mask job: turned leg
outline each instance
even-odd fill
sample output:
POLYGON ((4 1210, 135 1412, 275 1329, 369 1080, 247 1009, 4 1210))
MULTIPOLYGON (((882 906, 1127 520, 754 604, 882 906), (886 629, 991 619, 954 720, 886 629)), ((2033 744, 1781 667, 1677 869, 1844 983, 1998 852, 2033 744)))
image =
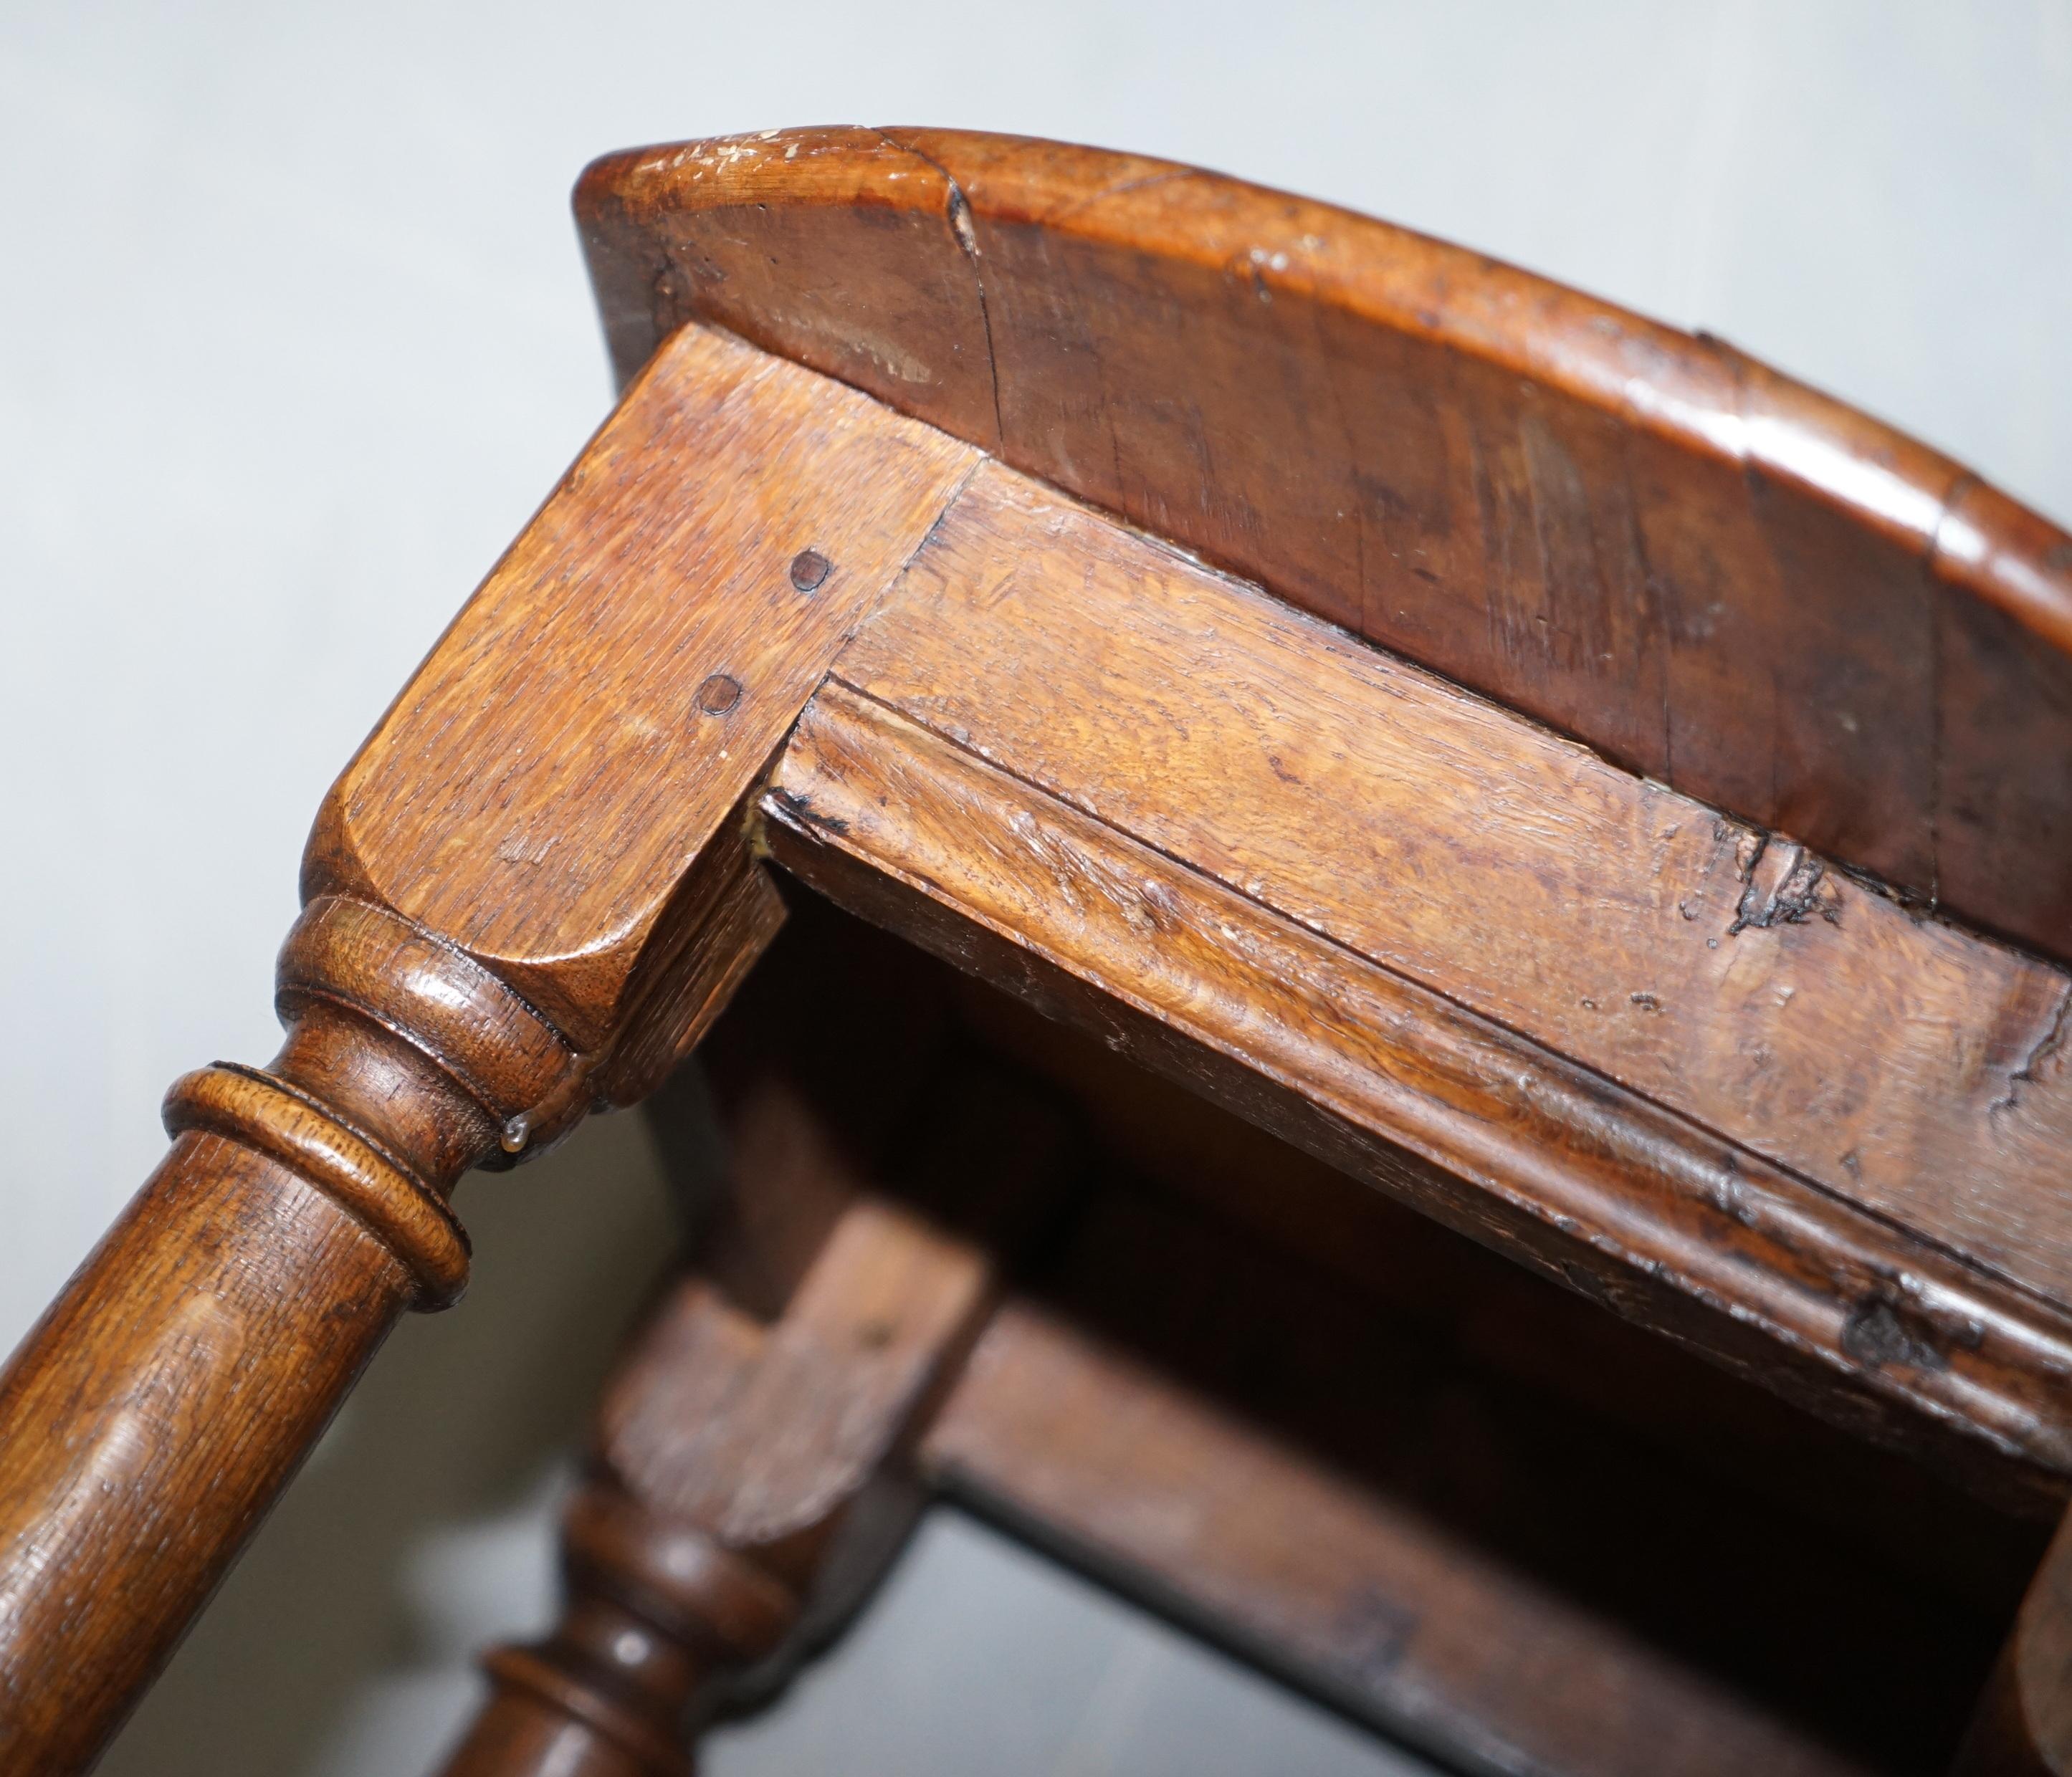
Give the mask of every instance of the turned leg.
POLYGON ((670 1521, 648 1510, 611 1479, 589 1481, 572 1500, 562 1521, 562 1570, 568 1603, 553 1635, 539 1645, 500 1648, 484 1660, 495 1690, 467 1737, 445 1767, 448 1777, 512 1777, 525 1772, 564 1777, 636 1777, 689 1771, 682 1723, 692 1698, 709 1679, 756 1662, 776 1649, 799 1617, 799 1597, 771 1571, 724 1547, 698 1527, 670 1521))
POLYGON ((467 1281, 468 1246, 445 1200, 459 1172, 496 1148, 503 1122, 549 1094, 574 1060, 529 1009, 485 970, 380 909, 325 898, 310 905, 282 956, 282 1004, 291 1023, 286 1046, 266 1071, 218 1065, 179 1081, 166 1102, 172 1151, 22 1348, 0 1389, 0 1665, 8 1693, 0 1725, 6 1769, 56 1771, 84 1762, 123 1700, 153 1671, 405 1305, 444 1306, 467 1281))
POLYGON ((449 1303, 466 1282, 468 1243, 446 1200, 463 1171, 539 1152, 595 1108, 639 1100, 695 1042, 777 928, 783 907, 743 839, 738 810, 850 629, 885 592, 967 474, 973 453, 810 373, 693 327, 663 346, 566 479, 454 624, 325 799, 303 864, 305 909, 281 958, 286 1047, 266 1069, 218 1065, 179 1081, 165 1107, 172 1151, 0 1377, 0 1770, 63 1777, 89 1764, 164 1660, 402 1308, 449 1303), (827 568, 807 586, 789 568, 808 548, 827 568))
MULTIPOLYGON (((771 1087, 750 1097, 739 1120, 733 1171, 738 1210, 694 1274, 675 1286, 609 1385, 597 1422, 590 1473, 563 1520, 565 1607, 545 1641, 491 1653, 491 1697, 444 1768, 445 1777, 681 1777, 690 1770, 685 1718, 711 1682, 793 1652, 856 1603, 905 1533, 915 1492, 903 1482, 906 1452, 980 1331, 993 1298, 994 1258, 987 1240, 951 1232, 910 1205, 870 1190, 848 1168, 803 1099, 771 1087)), ((1025 1225, 1026 1204, 1057 1172, 1057 1126, 1030 1106, 960 1087, 924 1169, 984 1178, 991 1221, 1025 1225)))

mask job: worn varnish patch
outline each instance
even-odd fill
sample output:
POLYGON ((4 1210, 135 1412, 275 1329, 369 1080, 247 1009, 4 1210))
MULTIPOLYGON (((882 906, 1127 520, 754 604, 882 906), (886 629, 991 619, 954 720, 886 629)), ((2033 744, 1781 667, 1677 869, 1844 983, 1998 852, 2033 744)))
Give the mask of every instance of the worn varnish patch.
POLYGON ((2072 1300, 2072 1204, 2063 1163, 2072 1129, 2072 1070, 2049 1037, 2067 984, 2060 972, 1868 890, 1801 848, 1721 816, 989 463, 980 470, 837 667, 844 680, 935 732, 1265 906, 1688 1116, 1830 1190, 2062 1303, 2072 1300))

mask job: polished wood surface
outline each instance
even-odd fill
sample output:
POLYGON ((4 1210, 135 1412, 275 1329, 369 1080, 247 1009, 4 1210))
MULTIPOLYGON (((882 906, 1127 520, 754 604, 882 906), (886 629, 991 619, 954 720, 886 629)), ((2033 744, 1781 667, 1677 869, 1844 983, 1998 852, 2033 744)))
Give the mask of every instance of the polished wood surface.
POLYGON ((280 960, 286 1046, 265 1070, 220 1065, 179 1081, 166 1102, 174 1152, 14 1357, 0 1392, 0 1766, 56 1774, 84 1767, 166 1656, 403 1305, 443 1306, 465 1283, 467 1244, 446 1201, 462 1172, 541 1151, 599 1103, 627 1103, 651 1088, 695 1040, 776 928, 782 907, 743 846, 734 812, 857 617, 889 584, 974 460, 968 448, 735 342, 692 330, 658 357, 388 712, 322 806, 303 868, 306 906, 280 960), (832 565, 802 589, 791 564, 811 550, 832 565))
POLYGON ((1171 1611, 1182 1600, 1194 1622, 1268 1668, 1286 1672, 1382 1728, 1444 1756, 1472 1751, 1486 1768, 1599 1776, 1840 1777, 1872 1768, 1823 1748, 1628 1633, 1533 1584, 1424 1519, 1054 1316, 1017 1307, 991 1328, 925 1449, 929 1468, 951 1492, 1171 1611))
POLYGON ((0 1768, 36 1773, 83 1769, 150 1679, 402 1308, 411 1281, 390 1249, 331 1196, 267 1155, 214 1134, 187 1133, 23 1344, 0 1393, 0 1517, 6 1531, 0 1594, 0 1768))
POLYGON ((2072 1139, 2072 1076, 2055 1055, 2072 977, 1947 925, 1922 921, 1799 847, 1741 826, 1299 616, 994 466, 976 476, 835 670, 863 695, 1298 925, 1458 1003, 2057 1301, 2072 1306, 2072 1210, 2057 1193, 2072 1139))
MULTIPOLYGON (((1953 1475, 1996 1509, 2051 1520, 2072 1485, 2071 979, 2072 775, 2072 540, 1922 448, 1733 355, 1385 225, 1156 162, 948 133, 812 131, 641 152, 593 167, 578 204, 627 390, 621 404, 386 713, 319 809, 278 978, 285 1046, 265 1069, 220 1063, 177 1081, 166 1102, 172 1153, 0 1378, 0 1766, 64 1775, 90 1764, 403 1307, 450 1303, 466 1284, 467 1244, 447 1201, 463 1172, 512 1164, 661 1084, 739 991, 787 917, 779 872, 1173 1077, 1281 1141, 1790 1397, 1953 1475)), ((724 1250, 754 1256, 658 1319, 646 1379, 605 1411, 595 1475, 569 1519, 569 1615, 549 1644, 499 1657, 499 1696, 458 1769, 675 1769, 676 1712, 710 1678, 803 1636, 856 1501, 904 1459, 985 1315, 997 1242, 864 1201, 858 1186, 816 1192, 724 1250)), ((825 983, 792 978, 758 1049, 780 1097, 824 1024, 846 1034, 807 1106, 893 1099, 919 959, 901 949, 857 991, 865 1024, 825 1018, 825 983)), ((1972 1744, 1975 1759, 2058 1756, 2062 1561, 2045 1567, 1972 1744)), ((1093 1394, 1213 1431, 1119 1372, 1093 1394)), ((1052 1516, 1107 1525, 1113 1499, 1052 1497, 1052 1516)), ((1658 1674, 1640 1687, 1712 1720, 1698 1689, 1658 1674)), ((1496 1709, 1494 1682, 1457 1685, 1459 1721, 1496 1709)), ((1760 1709, 1714 1738, 1762 1747, 1760 1709)), ((1803 1747, 1745 1763, 1820 1769, 1803 1747)), ((1274 1169, 1238 1194, 1279 1200, 1274 1169)))
POLYGON ((1682 334, 1475 254, 1346 211, 1165 162, 1021 139, 930 129, 785 131, 633 151, 598 162, 576 200, 615 355, 629 375, 672 326, 703 318, 857 386, 1354 631, 1591 743, 1620 764, 2042 947, 2072 956, 2072 539, 1949 460, 1711 339, 1682 334))
POLYGON ((1388 1190, 1800 1396, 2050 1507, 2072 1470, 2062 1153, 2072 1081, 2049 1040, 2067 984, 2060 971, 1901 909, 1803 852, 1734 824, 992 466, 972 480, 807 712, 762 802, 772 854, 823 892, 1079 1021, 1388 1190))
MULTIPOLYGON (((345 894, 390 908, 480 962, 550 1018, 574 1049, 569 1074, 586 1082, 609 1050, 635 1043, 639 998, 713 910, 738 861, 717 839, 855 622, 883 592, 977 459, 968 448, 722 335, 693 329, 678 335, 442 638, 324 802, 304 864, 305 893, 345 894), (835 564, 807 590, 793 584, 792 563, 812 550, 835 564)), ((557 1110, 535 1117, 528 1142, 551 1139, 557 1110)))
MULTIPOLYGON (((1531 1777, 1940 1771, 2045 1536, 1551 1286, 1056 1024, 808 900, 705 1049, 734 1137, 728 1209, 660 1313, 607 1389, 601 1467, 632 1426, 648 1542, 687 1545, 791 1496, 847 1502, 858 1467, 837 1456, 828 1402, 847 1401, 848 1442, 896 1499, 932 1487, 1141 1603, 1450 1767, 1531 1777), (979 1307, 891 1439, 875 1433, 890 1393, 861 1376, 837 1301, 872 1295, 854 1258, 897 1229, 902 1251, 960 1254, 1006 1282, 1005 1300, 979 1307), (1072 1127, 1069 1191, 1038 1194, 1042 1215, 999 1216, 1000 1180, 1022 1168, 1030 1103, 1072 1127), (781 1391, 742 1381, 783 1352, 781 1391)), ((609 1714, 580 1693, 620 1693, 639 1673, 580 1652, 629 1627, 597 1594, 663 1621, 635 1556, 595 1532, 594 1481, 571 1516, 572 1606, 540 1657, 564 1677, 492 1656, 498 1689, 473 1730, 471 1777, 536 1777, 609 1714), (490 1732, 521 1717, 553 1732, 490 1732)), ((669 1667, 683 1681, 648 1721, 679 1749, 743 1695, 713 1656, 669 1667)), ((807 1562, 824 1602, 839 1565, 845 1614, 890 1546, 865 1561, 807 1562)), ((763 1702, 820 1635, 794 1633, 746 1693, 763 1702)), ((924 1319, 939 1299, 931 1258, 899 1294, 924 1319)), ((908 1699, 924 1753, 937 1703, 923 1684, 908 1699)))

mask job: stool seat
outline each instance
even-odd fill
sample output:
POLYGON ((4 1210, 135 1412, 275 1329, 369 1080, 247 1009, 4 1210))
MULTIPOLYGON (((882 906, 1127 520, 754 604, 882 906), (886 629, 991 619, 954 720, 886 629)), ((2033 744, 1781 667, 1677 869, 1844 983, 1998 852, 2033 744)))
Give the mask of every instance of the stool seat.
POLYGON ((2072 1771, 2072 1532, 2061 1531, 2072 1456, 2072 539, 1951 462, 1737 353, 1388 224, 1165 162, 964 132, 778 131, 610 155, 582 175, 575 207, 623 389, 617 408, 347 765, 317 813, 279 974, 280 1054, 187 1075, 166 1101, 171 1151, 0 1380, 0 1766, 63 1774, 88 1767, 400 1313, 458 1297, 470 1254, 449 1199, 464 1172, 523 1164, 600 1111, 653 1099, 665 1147, 693 1147, 713 1106, 733 1155, 697 1244, 607 1389, 565 1530, 568 1609, 547 1640, 491 1654, 492 1693, 448 1777, 611 1777, 689 1771, 690 1738, 727 1697, 769 1690, 864 1604, 926 1500, 961 1501, 1366 1723, 1460 1768, 1534 1774, 2072 1771))

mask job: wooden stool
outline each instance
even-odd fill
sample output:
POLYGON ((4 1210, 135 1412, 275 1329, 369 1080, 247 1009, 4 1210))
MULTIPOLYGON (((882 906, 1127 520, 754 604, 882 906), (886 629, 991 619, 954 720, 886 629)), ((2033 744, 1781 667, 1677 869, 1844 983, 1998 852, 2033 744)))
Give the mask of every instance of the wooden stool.
POLYGON ((1572 1772, 1929 1771, 1957 1750, 1969 1771, 2072 1771, 2072 1544, 2042 1545, 2072 1480, 2072 539, 1934 453, 1733 353, 1385 224, 1161 162, 980 135, 832 129, 640 150, 593 166, 576 199, 624 398, 389 711, 319 810, 279 977, 286 1045, 265 1070, 219 1063, 172 1088, 170 1156, 15 1356, 0 1393, 0 1767, 69 1773, 92 1762, 404 1306, 450 1303, 468 1267, 451 1187, 653 1092, 703 1037, 737 1155, 729 1217, 628 1356, 569 1521, 569 1613, 549 1644, 495 1656, 497 1693, 450 1767, 470 1774, 681 1770, 683 1723, 731 1672, 766 1681, 857 1605, 927 1489, 962 1497, 1309 1689, 1469 1769, 1572 1772))

